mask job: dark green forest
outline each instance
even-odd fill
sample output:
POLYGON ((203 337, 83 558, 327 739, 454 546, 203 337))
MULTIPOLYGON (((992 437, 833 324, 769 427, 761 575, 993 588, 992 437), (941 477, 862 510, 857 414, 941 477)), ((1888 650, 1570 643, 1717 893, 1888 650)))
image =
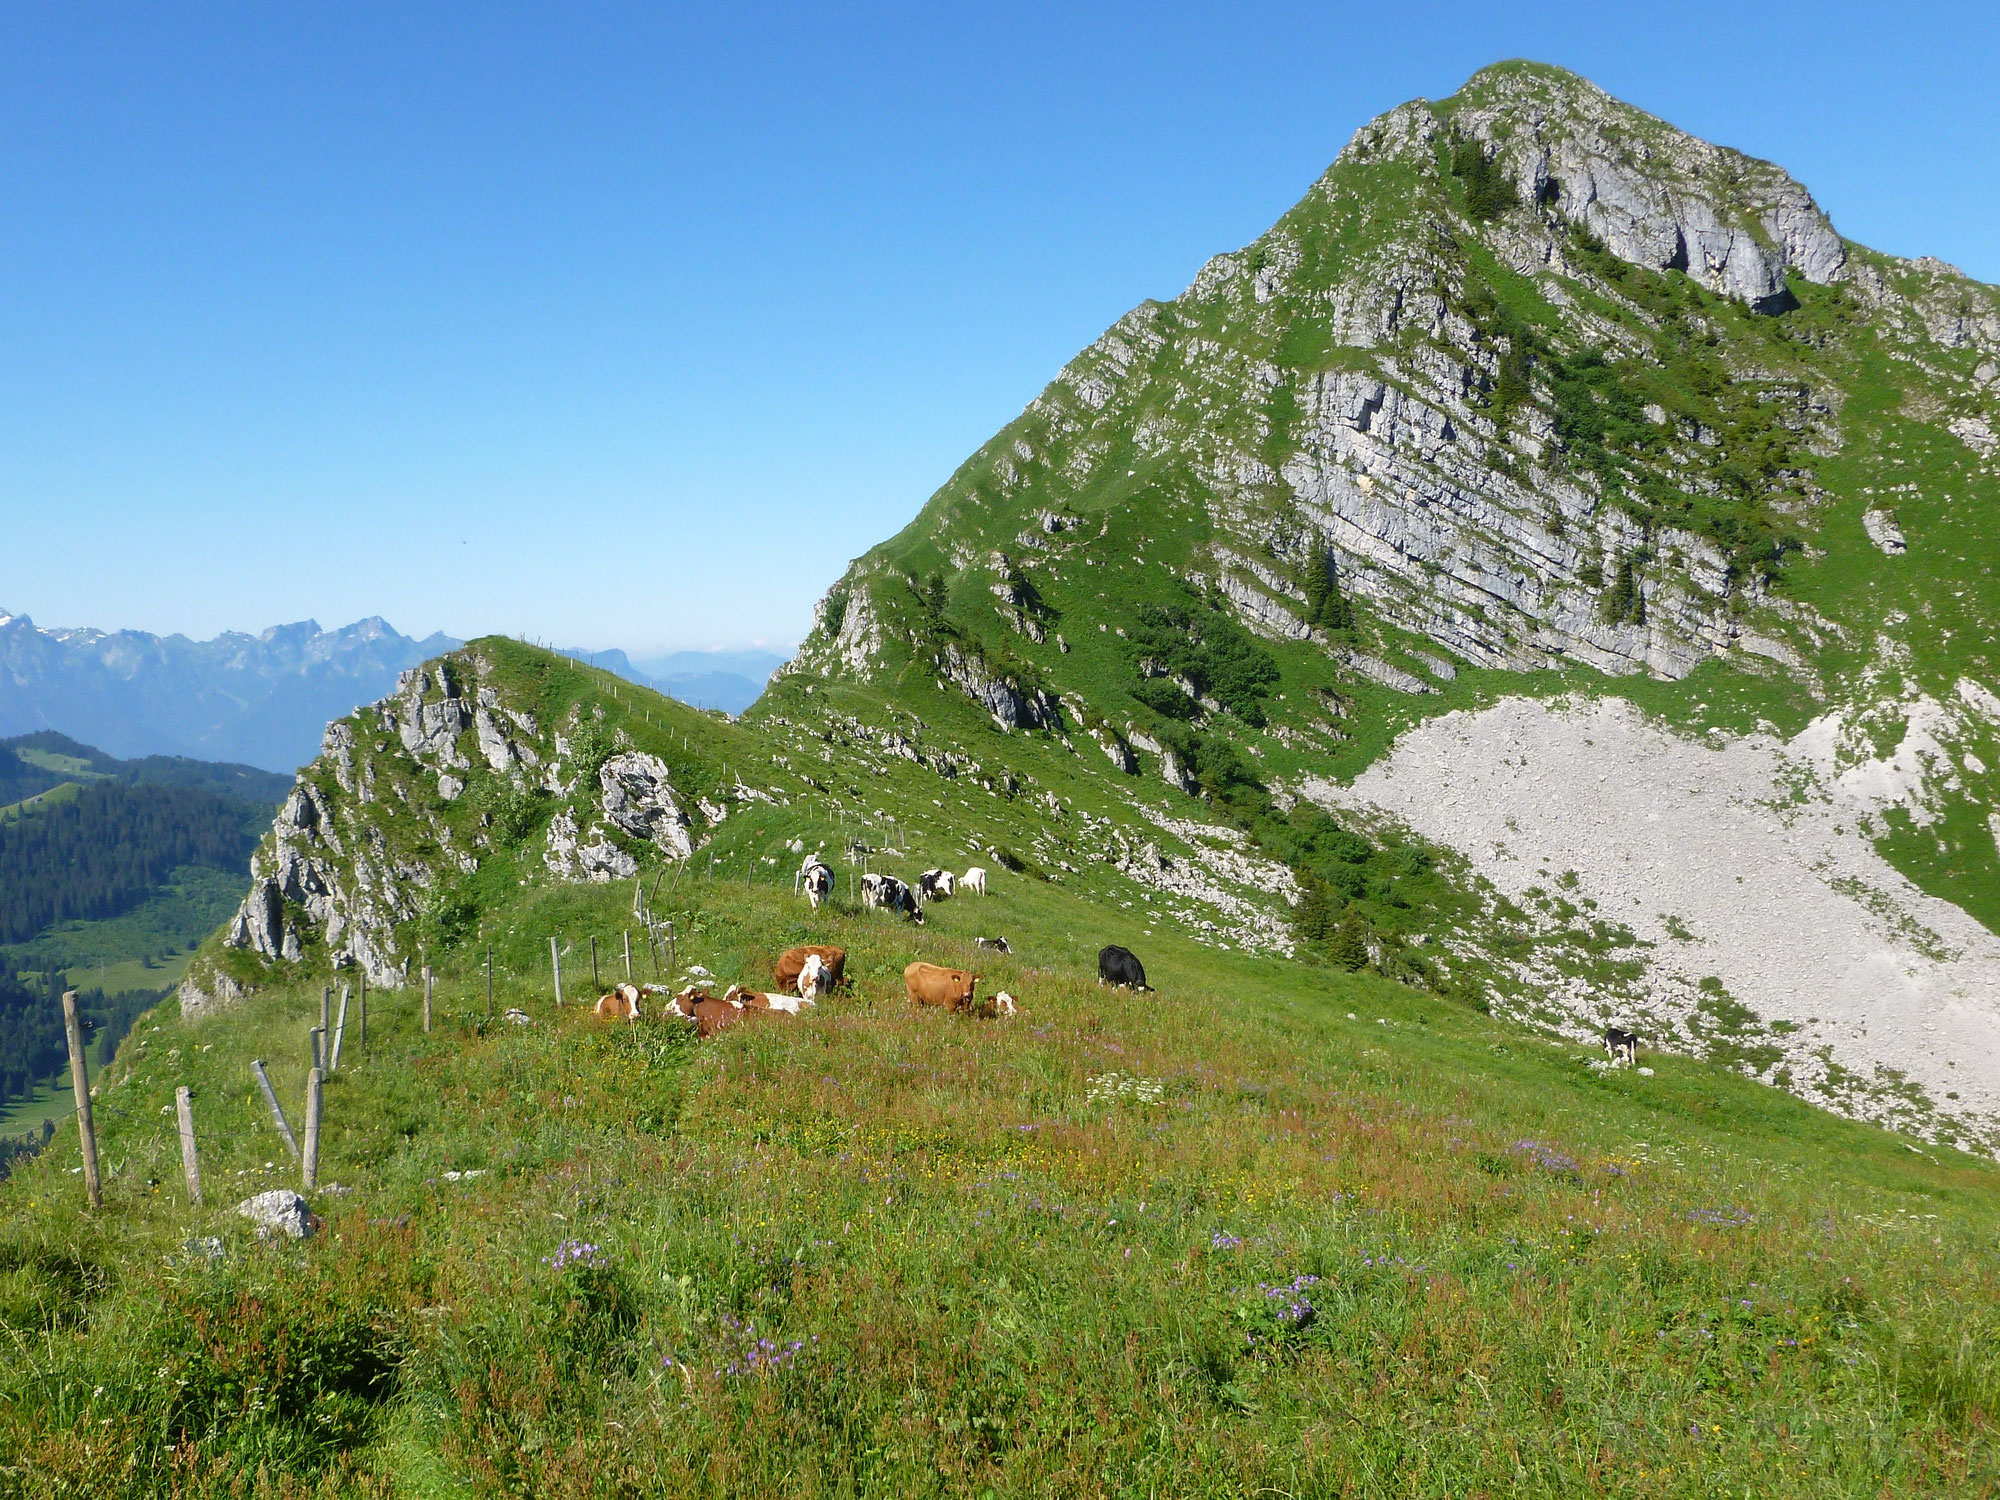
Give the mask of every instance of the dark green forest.
POLYGON ((103 781, 87 784, 75 799, 0 826, 0 944, 24 943, 57 922, 110 918, 144 901, 176 868, 193 865, 228 871, 244 870, 256 840, 253 809, 241 801, 196 788, 103 781))

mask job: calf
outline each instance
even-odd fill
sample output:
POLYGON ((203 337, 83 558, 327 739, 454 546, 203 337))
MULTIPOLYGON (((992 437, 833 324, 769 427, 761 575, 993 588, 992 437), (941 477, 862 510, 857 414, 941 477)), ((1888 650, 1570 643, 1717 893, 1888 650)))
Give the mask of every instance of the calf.
POLYGON ((1118 945, 1108 945, 1099 952, 1099 983, 1145 991, 1149 989, 1142 964, 1130 950, 1118 945))
POLYGON ((1611 1025, 1604 1032, 1603 1041, 1607 1054, 1615 1065, 1622 1059, 1627 1065, 1636 1065, 1636 1051, 1641 1039, 1637 1034, 1611 1025))
POLYGON ((919 961, 907 966, 904 972, 907 992, 913 1004, 920 1006, 932 1006, 957 1012, 973 1007, 975 987, 980 976, 959 969, 947 968, 919 961))
POLYGON ((599 1020, 636 1020, 640 1014, 640 990, 635 986, 628 983, 618 985, 612 992, 601 997, 593 1010, 599 1020))
POLYGON ((968 892, 983 897, 987 894, 987 871, 982 867, 972 867, 967 870, 961 879, 962 884, 968 892))
POLYGON ((976 947, 995 951, 1005 954, 1011 954, 1011 947, 1008 940, 1003 936, 996 937, 978 937, 974 939, 976 947))
POLYGON ((844 971, 845 949, 829 945, 801 945, 787 949, 774 964, 774 978, 781 992, 799 990, 801 977, 808 959, 817 958, 825 971, 820 994, 843 988, 845 981, 844 971))

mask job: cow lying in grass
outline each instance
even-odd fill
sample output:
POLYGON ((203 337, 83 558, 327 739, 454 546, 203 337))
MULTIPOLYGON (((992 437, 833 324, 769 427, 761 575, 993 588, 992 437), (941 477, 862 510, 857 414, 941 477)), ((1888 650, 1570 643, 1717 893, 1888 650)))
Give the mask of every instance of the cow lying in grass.
POLYGON ((807 997, 749 990, 733 984, 722 998, 727 1003, 732 1002, 747 1010, 796 1016, 806 1007, 814 1006, 815 1001, 807 997))
POLYGON ((796 992, 804 994, 803 976, 810 960, 817 959, 822 972, 815 996, 842 988, 845 981, 844 969, 846 954, 844 949, 828 945, 801 945, 787 949, 774 964, 774 979, 781 992, 796 992))
POLYGON ((663 1016, 673 1016, 694 1021, 699 1039, 706 1039, 742 1018, 743 1007, 726 999, 718 999, 695 986, 690 986, 666 1002, 662 1009, 663 1016))
POLYGON ((641 1013, 640 1008, 641 993, 638 987, 626 983, 616 986, 614 990, 600 998, 594 1009, 594 1013, 599 1020, 636 1020, 641 1013))
POLYGON ((983 1006, 977 1001, 975 992, 980 976, 960 969, 948 968, 918 961, 907 966, 904 972, 907 992, 913 1004, 988 1017, 1003 1015, 1011 1016, 1017 1013, 1013 998, 1003 991, 983 1006))

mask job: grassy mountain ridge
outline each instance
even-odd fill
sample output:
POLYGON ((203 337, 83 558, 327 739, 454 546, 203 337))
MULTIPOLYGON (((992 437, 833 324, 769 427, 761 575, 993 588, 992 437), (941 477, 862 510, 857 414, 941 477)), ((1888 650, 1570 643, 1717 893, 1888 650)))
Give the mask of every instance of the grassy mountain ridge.
POLYGON ((291 1483, 362 1493, 1083 1492, 1236 1493, 1265 1484, 1452 1493, 1596 1487, 1643 1493, 1975 1488, 1992 1468, 1991 1164, 1839 1120, 1711 1063, 1648 1054, 1652 1077, 1605 1072, 1585 1053, 1380 975, 1260 955, 1171 919, 1067 854, 1100 815, 1054 779, 1069 752, 1047 741, 1045 767, 999 730, 943 777, 935 739, 962 726, 904 721, 885 738, 834 711, 736 726, 511 641, 481 641, 425 670, 421 715, 389 699, 397 723, 438 723, 446 689, 537 720, 506 771, 473 759, 477 727, 411 751, 368 710, 321 766, 334 826, 352 848, 370 827, 415 848, 420 786, 449 773, 466 784, 439 814, 479 867, 448 886, 454 920, 413 919, 439 981, 427 1035, 414 986, 371 990, 366 1043, 350 1017, 342 1072, 329 1084, 318 1239, 259 1246, 229 1205, 293 1178, 247 1064, 263 1057, 295 1122, 322 984, 353 984, 319 935, 291 961, 211 944, 203 959, 255 986, 222 1008, 155 1012, 98 1083, 108 1208, 82 1213, 65 1137, 0 1187, 0 1321, 29 1353, 0 1374, 0 1466, 25 1493, 210 1493, 291 1483), (747 1025, 700 1046, 659 1021, 602 1026, 582 1013, 594 944, 603 981, 622 976, 627 935, 638 975, 756 979, 795 940, 847 946, 854 989, 799 1020, 747 1025), (594 821, 573 771, 605 751, 670 756, 703 840, 686 860, 594 821), (934 905, 923 929, 855 907, 847 878, 862 862, 904 872, 987 859, 993 894, 934 905), (911 957, 974 967, 1025 1011, 1005 1025, 910 1010, 898 972, 911 957), (633 857, 630 878, 566 880, 548 862, 561 816, 633 857), (179 1189, 170 1102, 177 1085, 193 1087, 210 1208, 191 1210, 179 1189), (1136 947, 1158 993, 1130 996, 1091 982, 1099 941, 1136 947), (814 914, 790 890, 799 847, 823 847, 841 866, 833 902, 814 914), (568 746, 533 817, 505 805, 559 725, 568 746), (634 898, 673 928, 656 961, 634 898), (570 1007, 554 1005, 549 939, 559 944, 570 1007), (1002 931, 1011 956, 973 947, 1002 931))

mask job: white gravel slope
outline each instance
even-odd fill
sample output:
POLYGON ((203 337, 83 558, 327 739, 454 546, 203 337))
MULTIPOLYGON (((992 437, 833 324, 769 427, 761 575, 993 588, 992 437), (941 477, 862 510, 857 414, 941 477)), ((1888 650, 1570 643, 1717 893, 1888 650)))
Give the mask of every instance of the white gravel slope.
POLYGON ((1757 1038, 1783 1047, 1793 1090, 1847 1113, 1933 1134, 1946 1117, 1957 1122, 1964 1145, 2000 1148, 2000 939, 1952 904, 1923 894, 1886 862, 1859 830, 1856 800, 1814 776, 1812 747, 1760 736, 1693 741, 1667 732, 1621 700, 1506 700, 1476 713, 1451 713, 1411 731, 1347 789, 1321 782, 1302 789, 1319 802, 1387 812, 1430 840, 1455 848, 1510 898, 1576 872, 1571 898, 1594 897, 1600 914, 1654 944, 1638 994, 1556 997, 1584 1024, 1624 1016, 1674 1024, 1694 1011, 1700 979, 1712 975, 1763 1020, 1796 1023, 1796 1033, 1757 1038))

